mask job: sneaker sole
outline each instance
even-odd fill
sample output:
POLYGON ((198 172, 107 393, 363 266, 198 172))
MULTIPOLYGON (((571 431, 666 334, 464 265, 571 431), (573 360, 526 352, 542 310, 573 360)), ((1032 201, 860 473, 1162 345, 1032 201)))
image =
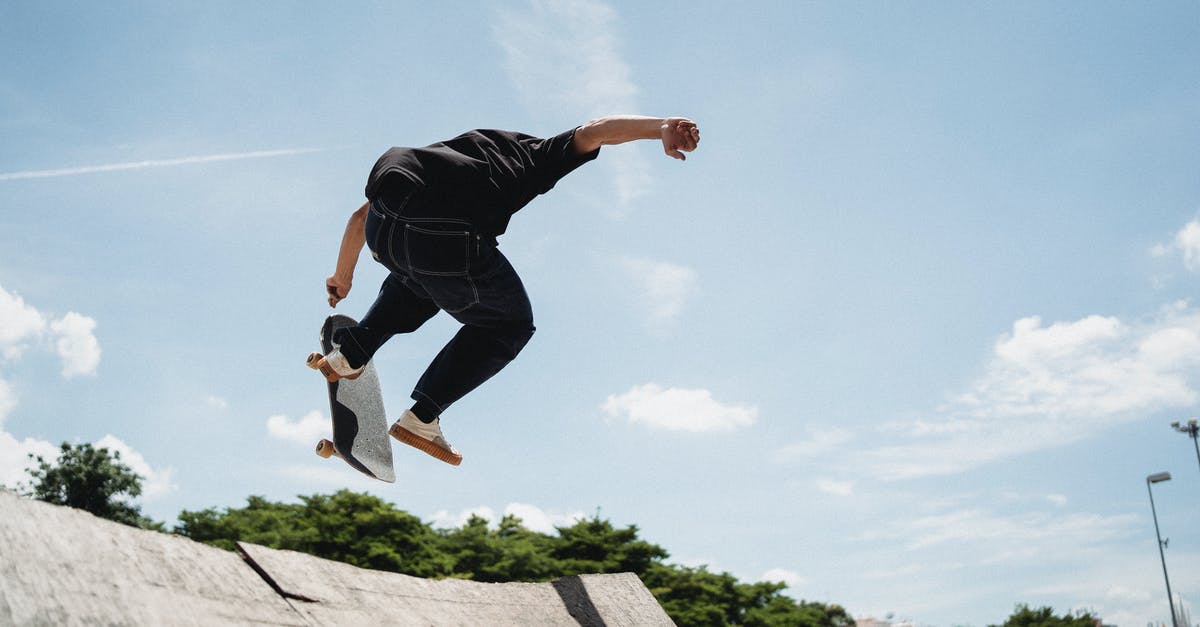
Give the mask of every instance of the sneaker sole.
POLYGON ((389 430, 389 434, 401 442, 418 449, 442 461, 454 466, 460 465, 462 457, 444 449, 433 442, 405 429, 396 422, 389 430))
POLYGON ((320 372, 328 382, 335 382, 343 378, 350 380, 354 380, 363 374, 361 370, 353 375, 343 377, 334 371, 328 364, 324 358, 324 356, 315 352, 310 354, 306 360, 306 365, 311 368, 320 372))

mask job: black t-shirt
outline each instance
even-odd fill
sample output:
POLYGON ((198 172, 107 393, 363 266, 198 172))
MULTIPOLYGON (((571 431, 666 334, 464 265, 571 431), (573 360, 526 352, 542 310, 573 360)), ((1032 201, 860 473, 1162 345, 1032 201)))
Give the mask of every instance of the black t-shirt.
POLYGON ((575 154, 572 144, 575 129, 548 138, 539 138, 515 132, 499 130, 473 130, 446 141, 419 148, 395 147, 384 153, 372 169, 365 191, 368 201, 378 197, 404 199, 403 216, 422 218, 449 218, 467 220, 487 235, 499 235, 504 232, 512 215, 535 197, 552 189, 558 180, 584 163, 597 157, 598 150, 582 155, 575 154))

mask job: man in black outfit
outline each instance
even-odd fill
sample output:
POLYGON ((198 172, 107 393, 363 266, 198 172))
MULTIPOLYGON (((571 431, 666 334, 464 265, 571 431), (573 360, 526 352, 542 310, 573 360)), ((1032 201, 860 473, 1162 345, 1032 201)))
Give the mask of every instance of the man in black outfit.
POLYGON ((357 377, 376 351, 395 334, 413 332, 439 311, 445 311, 464 325, 428 366, 411 395, 416 402, 389 430, 394 437, 448 463, 458 465, 463 457, 446 441, 440 429, 440 413, 514 360, 535 331, 529 299, 518 275, 498 249, 496 237, 504 233, 512 215, 537 196, 550 190, 558 180, 598 155, 600 147, 641 139, 660 139, 667 155, 681 160, 698 145, 699 132, 695 123, 685 118, 612 116, 597 119, 547 139, 501 130, 475 130, 423 148, 392 148, 383 154, 372 169, 366 188, 367 202, 351 215, 341 243, 335 273, 325 281, 331 308, 347 296, 360 252, 365 243, 375 259, 390 271, 376 299, 358 326, 339 330, 332 339, 339 347, 313 364, 331 381, 357 377))

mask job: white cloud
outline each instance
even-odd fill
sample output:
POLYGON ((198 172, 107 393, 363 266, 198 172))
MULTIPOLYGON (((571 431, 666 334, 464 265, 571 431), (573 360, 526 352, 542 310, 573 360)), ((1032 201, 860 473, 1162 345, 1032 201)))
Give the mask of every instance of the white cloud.
MULTIPOLYGON (((54 339, 54 349, 63 360, 62 375, 68 378, 83 374, 94 374, 99 360, 99 344, 92 332, 96 323, 91 318, 72 312, 57 320, 49 321, 47 316, 23 300, 21 296, 0 286, 0 365, 20 359, 25 351, 35 346, 45 348, 47 339, 54 339)), ((0 378, 0 483, 11 488, 28 480, 29 454, 52 460, 58 457, 59 447, 46 441, 32 438, 21 439, 3 430, 7 418, 18 406, 17 393, 7 380, 0 378)))
MULTIPOLYGON (((601 149, 606 152, 605 161, 614 172, 614 183, 617 193, 617 198, 621 207, 627 207, 650 190, 652 183, 647 162, 634 144, 608 146, 601 149)), ((615 211, 612 216, 618 218, 627 216, 626 211, 615 211)), ((621 109, 611 109, 612 112, 635 110, 631 107, 621 109)), ((592 117, 601 117, 601 113, 592 117)))
POLYGON ((839 481, 826 478, 819 478, 815 480, 814 484, 819 491, 836 496, 849 496, 853 495, 855 481, 839 481))
POLYGON ((0 430, 0 484, 10 489, 15 489, 21 484, 28 481, 27 468, 32 465, 28 455, 40 456, 48 460, 56 459, 59 453, 60 448, 46 441, 30 438, 19 440, 7 432, 0 430))
MULTIPOLYGON (((1154 549, 1152 528, 1148 550, 1145 543, 1149 514, 1100 515, 1080 512, 1072 513, 1051 506, 1045 511, 1014 512, 1010 503, 998 508, 975 507, 939 509, 925 515, 880 517, 866 533, 857 534, 852 540, 891 556, 883 568, 865 576, 885 580, 884 586, 908 587, 912 581, 927 581, 934 587, 938 572, 959 571, 947 576, 958 579, 974 577, 975 589, 987 589, 991 582, 1001 582, 1006 593, 1036 605, 1051 605, 1061 612, 1074 608, 1092 609, 1109 624, 1142 624, 1157 616, 1167 617, 1161 590, 1162 575, 1154 549)), ((1168 563, 1196 563, 1200 558, 1194 551, 1168 555, 1168 563)))
POLYGON ((625 257, 619 260, 619 265, 635 288, 649 328, 660 331, 667 329, 674 324, 685 309, 686 303, 695 290, 697 275, 695 271, 688 267, 668 262, 642 258, 625 257))
MULTIPOLYGON (((632 72, 621 54, 617 12, 608 4, 595 0, 532 0, 523 7, 508 7, 498 10, 493 34, 504 56, 506 70, 515 88, 530 110, 540 115, 570 112, 582 118, 637 111, 636 98, 638 90, 631 77, 632 72)), ((645 162, 640 153, 620 146, 605 160, 613 168, 617 195, 622 204, 630 203, 649 189, 650 181, 645 162)))
MULTIPOLYGON (((955 473, 1015 455, 1062 446, 1157 411, 1188 407, 1200 400, 1200 391, 1193 385, 1200 375, 1200 313, 1181 302, 1163 308, 1151 319, 1127 322, 1114 317, 1094 316, 1046 325, 1037 316, 1020 319, 994 345, 992 356, 982 375, 963 392, 949 396, 945 403, 921 419, 888 422, 880 428, 882 437, 891 444, 853 451, 854 468, 878 479, 900 479, 955 473)), ((827 437, 828 447, 814 441, 780 449, 775 456, 781 461, 796 461, 805 455, 832 459, 834 464, 847 451, 836 438, 827 437)))
POLYGON ((610 395, 602 406, 603 411, 613 418, 623 417, 632 423, 639 423, 653 429, 694 432, 726 432, 753 425, 759 410, 753 406, 723 404, 714 399, 711 392, 705 389, 663 388, 653 383, 633 387, 622 395, 610 395))
POLYGON ((105 448, 112 452, 120 452, 120 461, 143 478, 142 487, 142 497, 148 499, 152 499, 167 494, 176 490, 178 486, 174 482, 174 468, 170 467, 155 469, 147 462, 143 455, 136 451, 126 443, 113 435, 107 434, 93 445, 97 448, 105 448))
POLYGON ((1140 532, 1142 520, 1136 515, 1128 514, 1107 516, 1079 513, 1070 514, 1035 512, 1004 515, 996 515, 980 509, 963 509, 920 517, 891 519, 880 531, 871 534, 875 540, 898 541, 907 551, 918 551, 949 543, 957 554, 970 557, 978 564, 1018 561, 1034 563, 1123 539, 1140 532))
POLYGON ((630 110, 638 90, 630 76, 632 71, 622 57, 617 29, 618 14, 611 6, 597 0, 531 0, 524 9, 514 8, 501 9, 493 32, 504 53, 506 69, 515 87, 531 108, 548 110, 583 109, 591 114, 630 110))
MULTIPOLYGON (((520 503, 510 503, 505 507, 503 515, 518 517, 525 528, 537 532, 552 535, 556 533, 556 527, 569 526, 587 517, 581 511, 567 512, 549 512, 533 505, 520 503)), ((493 529, 499 522, 501 517, 496 515, 495 510, 487 506, 481 505, 476 507, 462 510, 456 514, 445 510, 439 510, 428 518, 432 526, 440 528, 461 528, 473 516, 485 519, 493 529)))
POLYGON ((318 440, 329 437, 331 430, 330 419, 320 411, 314 409, 293 423, 286 415, 273 415, 268 418, 266 424, 269 435, 274 438, 306 445, 315 445, 318 440))
POLYGON ((473 517, 478 517, 487 521, 489 525, 493 525, 499 520, 494 510, 489 507, 481 506, 462 510, 456 514, 451 513, 447 510, 439 510, 429 517, 430 525, 439 528, 461 528, 473 517))
POLYGON ((67 378, 82 375, 94 375, 99 364, 101 352, 98 340, 93 333, 97 323, 94 319, 69 311, 64 317, 51 323, 49 329, 55 336, 55 350, 63 361, 62 375, 67 378))
POLYGON ((569 526, 586 518, 583 512, 577 511, 564 513, 560 512, 548 512, 533 505, 518 503, 511 503, 505 507, 505 515, 510 515, 521 519, 523 526, 530 530, 546 534, 556 534, 556 527, 569 526))
POLYGON ((10 293, 0 286, 0 357, 9 360, 18 358, 25 348, 24 343, 41 335, 47 326, 44 316, 34 308, 26 304, 18 294, 10 293))
POLYGON ((67 378, 95 374, 99 363, 101 350, 94 333, 96 320, 75 312, 69 312, 59 319, 47 322, 47 317, 14 293, 10 293, 0 286, 0 358, 7 360, 17 360, 29 346, 29 342, 35 342, 49 334, 53 342, 55 351, 63 361, 62 375, 67 378))
POLYGON ((0 427, 3 426, 8 415, 16 406, 17 402, 15 394, 8 383, 0 378, 0 427))
POLYGON ((1044 328, 1036 316, 1014 322, 1013 332, 1002 337, 997 343, 987 373, 968 392, 952 400, 954 407, 969 418, 989 420, 1033 416, 1069 421, 1094 415, 1113 420, 1133 412, 1188 404, 1196 401, 1196 392, 1189 387, 1187 375, 1200 361, 1200 316, 1178 305, 1165 309, 1163 317, 1150 323, 1130 325, 1110 317, 1090 316, 1075 322, 1056 323, 1044 328))
POLYGON ((1185 267, 1193 272, 1200 271, 1200 219, 1195 219, 1186 224, 1176 235, 1172 243, 1173 248, 1182 253, 1185 267))
POLYGON ((851 431, 838 427, 825 428, 820 430, 809 427, 810 437, 806 440, 793 443, 785 446, 776 452, 776 458, 781 461, 788 461, 820 455, 836 450, 853 440, 855 436, 851 431))
MULTIPOLYGON (((37 465, 29 460, 29 455, 39 456, 53 464, 61 455, 61 446, 42 440, 31 438, 20 440, 8 433, 0 431, 0 484, 12 488, 29 481, 28 468, 37 465)), ((120 462, 142 477, 142 498, 153 499, 175 491, 178 487, 174 482, 175 469, 170 467, 158 469, 151 466, 143 456, 119 438, 109 434, 94 443, 94 447, 120 453, 120 462)))
POLYGON ((784 583, 793 590, 806 583, 805 579, 795 572, 787 569, 779 568, 773 568, 762 574, 757 581, 766 582, 780 582, 784 583))
POLYGON ((1157 244, 1151 247, 1150 253, 1153 257, 1160 258, 1173 257, 1177 254, 1181 256, 1186 269, 1192 272, 1200 272, 1200 218, 1196 218, 1185 224, 1174 236, 1170 242, 1157 244))
POLYGON ((1045 497, 1047 501, 1059 507, 1062 507, 1066 505, 1069 499, 1064 495, 1058 494, 1050 494, 1045 497))
POLYGON ((226 410, 228 407, 228 402, 224 398, 213 395, 208 395, 205 399, 205 403, 212 408, 222 411, 226 410))

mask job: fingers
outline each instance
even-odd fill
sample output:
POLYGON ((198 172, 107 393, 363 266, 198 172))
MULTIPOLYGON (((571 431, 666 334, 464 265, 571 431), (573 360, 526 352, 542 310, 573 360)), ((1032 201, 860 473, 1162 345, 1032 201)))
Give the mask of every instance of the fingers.
POLYGON ((342 289, 342 287, 334 284, 331 279, 327 281, 326 286, 328 296, 327 301, 330 307, 336 307, 336 305, 348 295, 349 288, 342 289))
POLYGON ((685 136, 690 146, 689 150, 694 150, 698 144, 700 140, 699 130, 697 126, 694 122, 689 121, 684 130, 685 136))
POLYGON ((666 154, 674 158, 681 160, 686 160, 686 156, 682 153, 695 151, 698 141, 689 136, 684 136, 675 139, 666 149, 666 154))
POLYGON ((693 121, 686 119, 680 119, 676 127, 676 132, 678 148, 684 151, 689 152, 694 151, 700 140, 698 127, 693 121))
POLYGON ((672 158, 684 161, 687 157, 682 153, 694 151, 699 143, 699 131, 697 125, 692 120, 685 118, 669 118, 663 126, 663 145, 665 154, 672 158))

